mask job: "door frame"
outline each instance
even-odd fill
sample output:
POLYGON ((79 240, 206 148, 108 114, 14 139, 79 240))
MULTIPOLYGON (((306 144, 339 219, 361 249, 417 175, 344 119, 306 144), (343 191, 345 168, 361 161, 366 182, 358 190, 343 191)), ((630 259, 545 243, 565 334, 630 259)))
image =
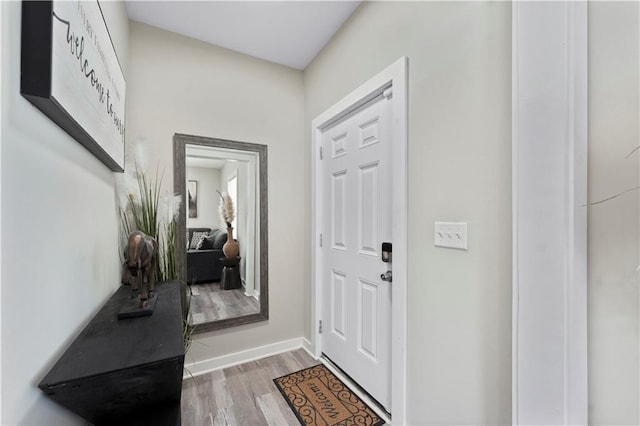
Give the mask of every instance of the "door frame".
POLYGON ((392 225, 393 259, 393 283, 391 287, 392 302, 391 313, 391 388, 392 424, 404 424, 406 417, 406 398, 407 308, 407 196, 408 98, 408 57, 402 57, 312 120, 311 163, 312 192, 311 279, 311 294, 313 302, 311 306, 311 352, 317 357, 321 356, 321 335, 319 331, 319 323, 322 307, 319 266, 321 261, 320 238, 322 214, 318 208, 321 204, 320 157, 320 147, 323 130, 390 88, 392 89, 391 110, 392 137, 394 141, 392 152, 392 202, 394 209, 392 225))

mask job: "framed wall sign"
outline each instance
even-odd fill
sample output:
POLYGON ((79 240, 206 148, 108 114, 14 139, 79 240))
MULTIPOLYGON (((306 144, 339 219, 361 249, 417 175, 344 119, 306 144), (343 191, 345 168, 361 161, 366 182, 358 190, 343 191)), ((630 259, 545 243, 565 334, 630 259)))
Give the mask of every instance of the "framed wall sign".
POLYGON ((98 1, 54 1, 22 1, 21 70, 21 94, 59 126, 91 152, 113 171, 124 171, 125 104, 126 82, 98 1))

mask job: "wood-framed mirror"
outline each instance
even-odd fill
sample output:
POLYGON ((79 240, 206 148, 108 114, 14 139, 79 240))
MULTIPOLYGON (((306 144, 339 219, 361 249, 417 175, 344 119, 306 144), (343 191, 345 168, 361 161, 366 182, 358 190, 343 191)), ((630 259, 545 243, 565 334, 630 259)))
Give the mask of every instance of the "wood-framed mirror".
POLYGON ((174 134, 174 192, 181 197, 181 206, 177 221, 175 237, 176 247, 176 265, 179 276, 186 282, 191 294, 188 320, 194 327, 194 334, 268 319, 268 266, 267 145, 257 144, 182 134, 174 134), (234 240, 238 242, 240 252, 237 262, 227 262, 221 248, 228 237, 227 226, 219 216, 220 193, 227 192, 233 200, 235 209, 235 219, 232 224, 234 240))

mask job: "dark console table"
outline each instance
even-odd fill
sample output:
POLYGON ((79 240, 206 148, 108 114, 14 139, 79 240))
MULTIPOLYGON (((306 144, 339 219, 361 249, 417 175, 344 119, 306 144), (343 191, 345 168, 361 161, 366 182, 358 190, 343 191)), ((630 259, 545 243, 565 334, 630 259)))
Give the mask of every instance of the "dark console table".
POLYGON ((117 315, 122 304, 130 295, 130 287, 120 287, 101 309, 38 385, 50 398, 97 426, 105 425, 142 426, 180 425, 180 404, 184 359, 180 289, 177 281, 157 284, 157 303, 152 316, 118 320, 117 315))

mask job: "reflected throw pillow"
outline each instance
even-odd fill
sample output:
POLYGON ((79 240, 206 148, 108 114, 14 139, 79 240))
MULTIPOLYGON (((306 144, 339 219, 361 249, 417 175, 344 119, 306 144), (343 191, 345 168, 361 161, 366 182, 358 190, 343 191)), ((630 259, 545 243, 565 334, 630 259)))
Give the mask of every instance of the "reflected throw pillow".
POLYGON ((214 236, 202 235, 199 240, 196 247, 197 250, 205 250, 212 249, 214 244, 214 236))
POLYGON ((200 240, 201 236, 206 235, 208 235, 208 232, 196 231, 194 231, 192 235, 191 241, 189 247, 190 250, 194 250, 197 249, 197 246, 200 240))

